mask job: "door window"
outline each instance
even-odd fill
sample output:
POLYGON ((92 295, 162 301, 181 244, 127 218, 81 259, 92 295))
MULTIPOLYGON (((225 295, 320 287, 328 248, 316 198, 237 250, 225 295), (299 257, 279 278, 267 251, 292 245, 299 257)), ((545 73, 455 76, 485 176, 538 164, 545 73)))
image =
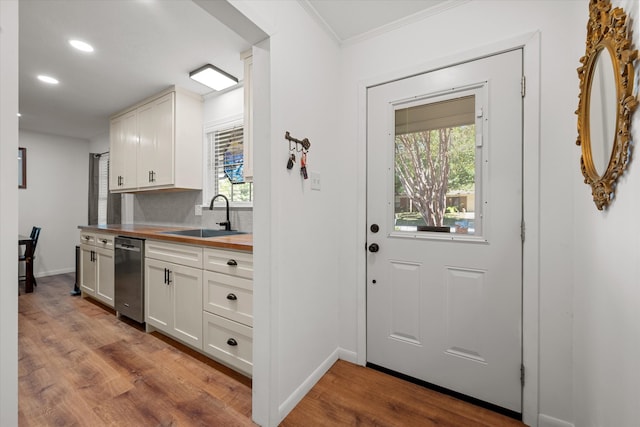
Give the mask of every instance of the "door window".
POLYGON ((395 111, 394 162, 394 202, 394 227, 396 231, 453 233, 473 235, 480 232, 481 206, 479 200, 481 144, 482 136, 476 129, 476 95, 467 93, 451 98, 430 100, 411 105, 397 105, 395 111))

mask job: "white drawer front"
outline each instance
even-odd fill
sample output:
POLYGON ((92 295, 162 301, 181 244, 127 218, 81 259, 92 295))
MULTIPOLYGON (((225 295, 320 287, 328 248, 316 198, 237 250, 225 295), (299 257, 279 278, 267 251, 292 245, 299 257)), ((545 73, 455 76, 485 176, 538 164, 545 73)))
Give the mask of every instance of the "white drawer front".
POLYGON ((249 279, 232 276, 209 271, 204 271, 203 298, 203 310, 220 315, 248 326, 252 326, 252 308, 253 304, 252 285, 252 281, 249 279))
POLYGON ((96 234, 95 237, 95 246, 106 249, 109 249, 113 250, 114 248, 114 235, 106 234, 96 234))
POLYGON ((80 234, 80 240, 81 244, 90 245, 95 245, 96 237, 94 233, 82 232, 80 234))
POLYGON ((198 247, 147 240, 145 244, 145 256, 151 258, 174 263, 191 267, 202 269, 203 261, 203 252, 202 248, 198 247))
POLYGON ((203 350, 207 353, 225 363, 249 375, 252 373, 252 328, 207 312, 203 312, 204 347, 203 350))
POLYGON ((253 277, 253 253, 237 251, 206 248, 204 250, 204 268, 208 270, 241 277, 249 278, 253 277))

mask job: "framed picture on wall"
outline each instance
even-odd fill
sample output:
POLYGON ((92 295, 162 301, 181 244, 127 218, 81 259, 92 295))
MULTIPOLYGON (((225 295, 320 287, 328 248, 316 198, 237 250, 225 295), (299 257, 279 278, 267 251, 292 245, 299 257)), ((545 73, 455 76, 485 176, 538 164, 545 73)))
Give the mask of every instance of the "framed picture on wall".
POLYGON ((27 175, 26 152, 26 148, 20 147, 18 150, 18 188, 25 189, 27 188, 27 175))

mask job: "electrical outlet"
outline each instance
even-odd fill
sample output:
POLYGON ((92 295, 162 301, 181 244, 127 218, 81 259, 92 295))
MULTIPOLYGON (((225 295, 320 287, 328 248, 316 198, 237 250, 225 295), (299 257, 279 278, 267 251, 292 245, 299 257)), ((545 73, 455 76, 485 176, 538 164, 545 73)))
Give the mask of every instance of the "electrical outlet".
POLYGON ((202 205, 195 205, 195 216, 202 216, 202 205))
POLYGON ((311 182, 311 190, 315 190, 320 191, 321 189, 321 178, 320 173, 316 172, 311 172, 310 176, 311 182))

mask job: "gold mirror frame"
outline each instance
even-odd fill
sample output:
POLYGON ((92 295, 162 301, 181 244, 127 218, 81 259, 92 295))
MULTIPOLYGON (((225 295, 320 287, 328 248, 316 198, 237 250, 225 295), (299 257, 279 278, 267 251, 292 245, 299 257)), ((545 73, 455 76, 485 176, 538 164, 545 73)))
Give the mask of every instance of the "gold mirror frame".
POLYGON ((578 137, 576 143, 582 148, 581 168, 585 183, 592 187, 593 199, 599 211, 607 207, 615 195, 615 186, 618 178, 624 173, 631 156, 630 131, 631 114, 639 102, 633 95, 634 62, 639 52, 632 48, 632 42, 627 26, 628 20, 623 8, 612 8, 610 0, 589 0, 589 20, 587 24, 586 53, 580 60, 583 65, 577 69, 580 81, 579 105, 576 113, 578 117, 578 137), (615 77, 616 99, 616 121, 611 153, 604 173, 600 175, 594 164, 591 147, 592 143, 590 131, 590 108, 591 88, 599 54, 607 54, 611 59, 615 77))

